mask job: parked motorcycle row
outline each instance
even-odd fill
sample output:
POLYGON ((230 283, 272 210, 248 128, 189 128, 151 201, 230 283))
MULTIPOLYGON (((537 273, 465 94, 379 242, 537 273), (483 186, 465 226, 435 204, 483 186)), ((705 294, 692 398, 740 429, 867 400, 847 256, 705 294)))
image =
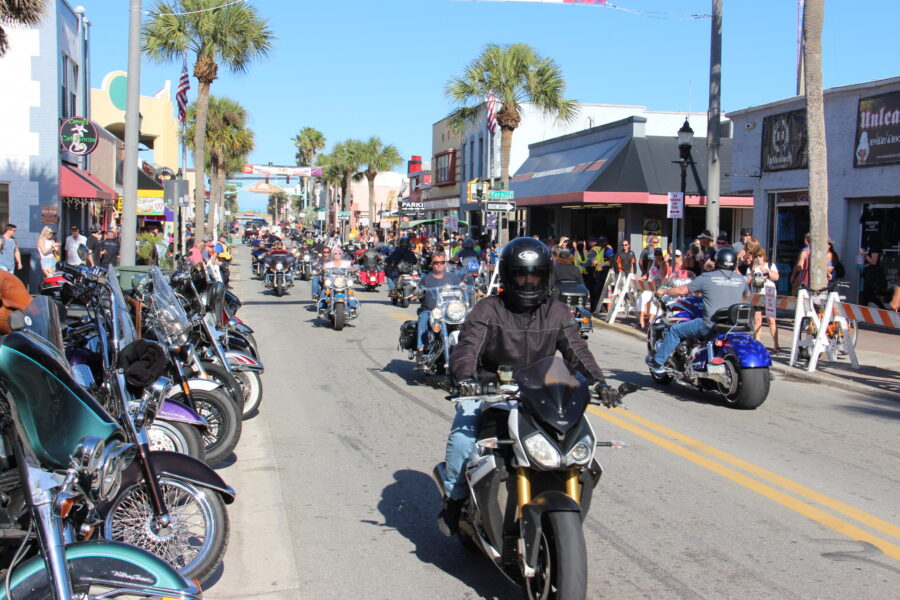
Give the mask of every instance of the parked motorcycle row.
POLYGON ((3 551, 8 575, 0 597, 65 599, 90 595, 147 597, 201 598, 201 585, 221 565, 228 543, 230 525, 226 506, 234 501, 235 491, 211 468, 229 457, 240 439, 242 420, 257 412, 262 394, 258 349, 250 328, 234 316, 241 303, 201 265, 167 273, 157 267, 101 268, 73 267, 59 262, 60 275, 46 280, 40 295, 10 320, 15 330, 0 340, 0 507, 3 551))

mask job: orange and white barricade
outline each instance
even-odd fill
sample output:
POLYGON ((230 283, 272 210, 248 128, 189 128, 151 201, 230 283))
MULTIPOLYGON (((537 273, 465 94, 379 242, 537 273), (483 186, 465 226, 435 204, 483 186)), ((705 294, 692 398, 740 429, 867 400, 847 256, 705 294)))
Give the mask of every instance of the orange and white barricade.
POLYGON ((836 312, 845 318, 889 328, 900 329, 900 313, 893 311, 845 303, 841 302, 836 308, 836 312))
POLYGON ((836 361, 840 353, 845 353, 849 356, 852 368, 859 368, 848 320, 841 308, 840 297, 835 291, 812 298, 807 290, 801 289, 798 293, 795 315, 790 365, 794 367, 799 356, 800 348, 809 348, 807 371, 813 372, 823 351, 830 361, 836 361), (803 331, 815 334, 801 340, 803 331), (825 304, 820 314, 816 307, 825 304), (834 335, 836 330, 840 330, 841 336, 834 335))
POLYGON ((600 291, 600 297, 597 306, 597 311, 599 311, 602 306, 605 306, 608 314, 612 306, 612 300, 617 277, 616 272, 611 268, 607 270, 607 275, 604 283, 600 291))

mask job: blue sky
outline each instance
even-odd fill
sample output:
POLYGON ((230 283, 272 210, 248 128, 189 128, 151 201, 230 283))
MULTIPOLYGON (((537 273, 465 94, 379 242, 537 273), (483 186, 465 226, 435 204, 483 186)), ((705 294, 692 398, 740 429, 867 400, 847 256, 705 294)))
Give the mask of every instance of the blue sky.
MULTIPOLYGON (((252 2, 268 20, 275 35, 274 52, 240 76, 222 69, 211 93, 235 98, 247 108, 257 143, 250 162, 293 165, 295 149, 290 139, 305 125, 323 131, 329 147, 338 141, 375 135, 397 146, 404 159, 415 154, 431 159, 431 125, 453 110, 444 95, 444 85, 490 43, 527 43, 560 64, 567 80, 567 97, 588 102, 643 105, 655 110, 707 110, 710 20, 656 19, 602 7, 535 3, 438 0, 256 0, 252 2)), ((726 112, 795 95, 797 0, 724 0, 722 106, 726 112)), ((896 0, 827 0, 823 44, 823 85, 831 87, 900 75, 900 46, 891 26, 900 21, 900 3, 896 0)), ((98 88, 106 72, 127 69, 128 3, 124 0, 80 0, 92 25, 92 87, 98 88)), ((712 0, 613 0, 616 5, 631 9, 687 14, 710 13, 712 0)), ((169 78, 175 87, 181 64, 159 65, 142 60, 141 92, 150 95, 169 78)), ((241 208, 264 204, 265 198, 242 193, 241 208)), ((192 78, 191 101, 196 97, 196 80, 192 78)), ((144 11, 149 11, 155 2, 143 0, 144 11)))

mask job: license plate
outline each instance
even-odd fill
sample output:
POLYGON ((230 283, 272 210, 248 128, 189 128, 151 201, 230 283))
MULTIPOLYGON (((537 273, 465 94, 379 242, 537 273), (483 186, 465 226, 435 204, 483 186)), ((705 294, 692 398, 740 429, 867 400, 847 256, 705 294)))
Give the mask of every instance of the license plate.
POLYGON ((725 375, 725 364, 708 364, 707 368, 708 374, 713 375, 725 375))

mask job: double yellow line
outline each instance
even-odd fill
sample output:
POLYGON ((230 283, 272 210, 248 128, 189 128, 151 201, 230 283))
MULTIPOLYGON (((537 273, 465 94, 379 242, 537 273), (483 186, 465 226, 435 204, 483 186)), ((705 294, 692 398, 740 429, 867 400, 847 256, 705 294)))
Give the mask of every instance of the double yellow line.
POLYGON ((878 548, 887 556, 900 561, 900 545, 878 536, 850 521, 854 521, 890 538, 900 540, 900 526, 895 525, 777 474, 645 418, 621 409, 606 412, 593 406, 588 409, 597 416, 673 453, 803 515, 852 539, 867 542, 878 548), (825 508, 841 516, 827 512, 825 508))

